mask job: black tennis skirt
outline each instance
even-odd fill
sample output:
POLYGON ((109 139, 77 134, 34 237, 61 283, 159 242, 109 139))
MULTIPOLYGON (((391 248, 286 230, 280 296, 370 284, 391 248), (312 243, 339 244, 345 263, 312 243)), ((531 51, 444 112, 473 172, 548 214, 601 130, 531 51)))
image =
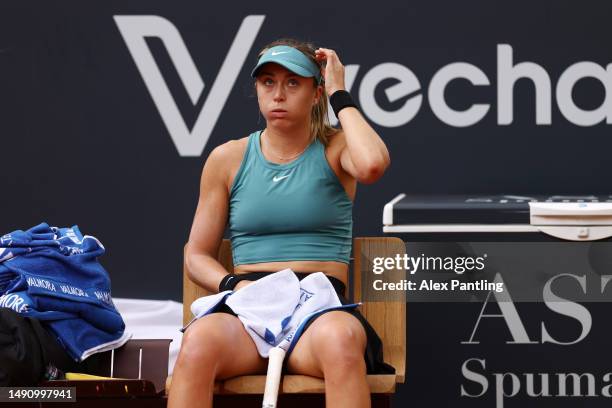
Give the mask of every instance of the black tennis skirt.
MULTIPOLYGON (((357 309, 353 308, 351 309, 339 309, 339 310, 350 314, 356 317, 361 323, 366 333, 367 341, 364 357, 366 364, 367 374, 394 374, 396 369, 384 362, 382 342, 376 332, 357 309)), ((344 295, 346 288, 343 282, 336 278, 327 276, 339 297, 340 301, 343 305, 352 303, 344 295)), ((267 272, 250 272, 252 273, 240 274, 241 278, 252 281, 255 281, 270 274, 267 272)), ((232 309, 225 304, 221 304, 213 313, 227 313, 236 316, 232 309)), ((305 330, 319 317, 324 313, 310 319, 306 324, 303 330, 305 330)), ((296 275, 300 281, 309 274, 303 273, 295 272, 296 275)))

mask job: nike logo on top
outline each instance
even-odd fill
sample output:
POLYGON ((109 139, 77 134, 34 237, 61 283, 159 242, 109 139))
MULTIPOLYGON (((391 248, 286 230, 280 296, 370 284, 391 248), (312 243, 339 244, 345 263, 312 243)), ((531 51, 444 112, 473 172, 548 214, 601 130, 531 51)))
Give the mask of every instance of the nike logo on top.
POLYGON ((286 53, 288 53, 288 51, 281 51, 279 52, 271 52, 271 55, 274 56, 286 53))
POLYGON ((281 180, 290 176, 291 175, 287 175, 283 176, 274 176, 273 178, 273 182, 277 182, 281 180))

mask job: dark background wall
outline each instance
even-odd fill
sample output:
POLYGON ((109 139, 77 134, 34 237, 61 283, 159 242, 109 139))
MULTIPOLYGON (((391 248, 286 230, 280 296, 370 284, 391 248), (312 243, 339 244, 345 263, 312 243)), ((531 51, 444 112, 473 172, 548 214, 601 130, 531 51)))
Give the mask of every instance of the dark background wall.
MULTIPOLYGON (((269 41, 282 36, 294 36, 336 49, 345 65, 360 65, 352 90, 357 99, 361 80, 373 66, 391 61, 408 67, 419 79, 423 103, 416 117, 400 127, 387 127, 373 123, 390 148, 393 164, 383 179, 373 186, 361 186, 355 206, 355 234, 381 234, 382 205, 401 192, 448 193, 500 192, 509 193, 609 193, 611 125, 578 126, 565 119, 555 102, 555 83, 566 68, 579 61, 592 61, 604 67, 611 61, 609 46, 611 5, 606 2, 590 2, 587 8, 572 2, 414 2, 402 7, 389 4, 326 8, 315 2, 309 7, 287 9, 285 1, 253 7, 195 2, 61 2, 3 3, 0 12, 0 160, 2 164, 2 203, 1 232, 27 228, 43 220, 55 225, 78 224, 84 232, 98 237, 108 249, 103 261, 112 276, 114 293, 119 296, 180 299, 181 249, 187 238, 197 199, 199 178, 203 162, 213 147, 229 139, 242 137, 265 125, 259 117, 249 74, 258 50, 269 41), (206 86, 194 107, 160 38, 146 40, 181 114, 190 130, 197 118, 243 19, 250 14, 266 16, 201 155, 181 158, 114 21, 114 15, 158 15, 175 25, 206 86), (514 123, 497 125, 496 57, 498 44, 512 45, 515 63, 531 61, 543 66, 552 82, 552 124, 536 126, 533 82, 519 79, 514 90, 514 123), (450 83, 445 94, 450 106, 462 111, 474 103, 490 103, 489 111, 480 122, 464 128, 446 125, 432 113, 427 98, 428 83, 437 70, 453 62, 467 62, 481 68, 492 85, 476 87, 461 78, 450 83)), ((596 109, 605 99, 605 89, 598 80, 586 78, 577 83, 573 94, 578 107, 596 109)), ((399 81, 385 78, 374 91, 377 103, 389 112, 401 108, 408 96, 390 103, 384 91, 399 81)), ((608 114, 612 117, 612 103, 608 101, 608 114)))
MULTIPOLYGON (((390 2, 336 4, 330 9, 321 0, 299 5, 282 1, 245 5, 216 2, 111 1, 3 2, 0 11, 0 232, 29 228, 42 221, 59 226, 78 224, 84 233, 97 236, 108 249, 102 261, 112 277, 114 296, 180 300, 182 248, 187 238, 196 204, 201 168, 212 147, 262 128, 249 74, 258 50, 270 40, 290 35, 336 49, 345 65, 359 65, 352 90, 358 102, 363 79, 373 67, 390 62, 403 65, 417 76, 421 90, 390 102, 385 91, 399 82, 396 78, 383 79, 375 89, 374 98, 381 108, 393 112, 422 94, 422 105, 415 117, 396 128, 372 121, 390 149, 393 163, 384 178, 375 185, 359 187, 354 215, 356 235, 381 235, 382 206, 399 193, 610 193, 612 124, 576 125, 559 111, 555 91, 560 75, 575 62, 590 61, 605 68, 612 60, 610 47, 612 2, 529 1, 417 1, 400 6, 390 2), (146 42, 188 129, 194 126, 243 19, 250 15, 266 16, 240 69, 201 155, 181 157, 114 20, 113 15, 161 16, 175 26, 206 87, 193 104, 162 39, 151 35, 146 42), (498 44, 509 44, 513 50, 513 64, 528 61, 538 64, 548 73, 552 87, 550 124, 536 125, 534 84, 526 78, 515 82, 512 124, 498 124, 497 60, 498 44), (490 86, 473 86, 463 78, 450 82, 444 95, 452 108, 463 111, 475 103, 490 103, 489 111, 479 122, 463 128, 445 124, 432 111, 426 90, 438 69, 458 61, 475 65, 487 76, 490 86)), ((584 110, 593 110, 605 103, 608 118, 612 119, 612 73, 607 72, 608 95, 602 82, 588 77, 577 82, 573 92, 574 102, 584 110)), ((421 378, 437 381, 445 363, 436 369, 433 361, 421 362, 435 368, 421 378)), ((440 345, 450 355, 443 339, 427 337, 410 341, 440 345)), ((444 315, 432 306, 428 313, 444 315)), ((416 315, 415 324, 426 315, 416 315)), ((450 364, 457 375, 458 364, 450 364)))

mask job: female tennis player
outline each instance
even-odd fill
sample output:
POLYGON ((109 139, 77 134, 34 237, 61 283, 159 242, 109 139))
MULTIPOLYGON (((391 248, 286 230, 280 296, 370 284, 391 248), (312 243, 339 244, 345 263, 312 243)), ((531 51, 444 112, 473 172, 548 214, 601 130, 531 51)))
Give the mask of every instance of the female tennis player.
MULTIPOLYGON (((357 182, 369 184, 378 180, 390 163, 389 154, 384 143, 355 106, 345 88, 344 68, 335 51, 294 40, 278 40, 264 47, 252 72, 260 110, 266 122, 266 128, 241 139, 229 141, 215 148, 207 159, 202 172, 199 200, 186 251, 186 259, 191 279, 212 292, 240 289, 268 273, 290 268, 301 278, 312 272, 324 272, 333 285, 343 304, 352 242, 352 209, 357 182), (230 274, 215 260, 227 223, 231 237, 234 267, 230 274), (327 118, 328 95, 342 129, 331 128, 327 118)), ((370 407, 370 398, 366 373, 389 372, 393 369, 382 361, 382 344, 374 331, 357 310, 337 310, 325 313, 311 320, 286 361, 287 372, 324 378, 326 393, 326 405, 330 407, 370 407)), ((219 311, 199 319, 186 330, 174 372, 169 401, 169 407, 211 407, 214 381, 241 375, 266 373, 266 360, 260 356, 252 339, 231 309, 225 305, 219 311)))

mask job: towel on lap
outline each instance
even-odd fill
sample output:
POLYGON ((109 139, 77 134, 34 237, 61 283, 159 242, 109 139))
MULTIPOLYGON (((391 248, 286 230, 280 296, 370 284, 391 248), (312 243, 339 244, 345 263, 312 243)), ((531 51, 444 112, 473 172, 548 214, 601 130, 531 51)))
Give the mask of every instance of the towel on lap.
POLYGON ((273 347, 280 347, 290 353, 304 325, 313 317, 325 311, 337 309, 354 308, 359 304, 342 305, 329 279, 322 272, 312 273, 300 281, 290 268, 275 273, 272 273, 235 292, 227 291, 197 299, 191 306, 191 310, 197 319, 215 311, 218 306, 224 303, 234 311, 255 343, 259 353, 263 357, 268 357, 269 350, 273 347))

